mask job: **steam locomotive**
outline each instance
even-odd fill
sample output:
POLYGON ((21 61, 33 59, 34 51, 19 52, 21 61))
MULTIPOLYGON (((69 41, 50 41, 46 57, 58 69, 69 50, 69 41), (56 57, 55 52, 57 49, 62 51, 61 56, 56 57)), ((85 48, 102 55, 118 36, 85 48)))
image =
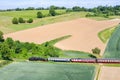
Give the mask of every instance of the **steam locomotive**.
POLYGON ((47 61, 60 62, 70 62, 83 63, 120 63, 120 59, 104 58, 104 59, 90 58, 56 58, 54 57, 45 59, 45 58, 36 57, 32 57, 28 59, 31 61, 47 61))

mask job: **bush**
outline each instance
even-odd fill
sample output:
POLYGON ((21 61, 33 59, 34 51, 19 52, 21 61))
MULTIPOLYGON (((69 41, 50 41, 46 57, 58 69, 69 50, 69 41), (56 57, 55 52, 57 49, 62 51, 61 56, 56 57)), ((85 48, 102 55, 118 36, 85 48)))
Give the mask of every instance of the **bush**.
POLYGON ((24 19, 20 17, 18 21, 20 22, 18 23, 25 23, 25 20, 24 19))
POLYGON ((56 14, 55 10, 52 6, 49 11, 49 13, 51 16, 55 16, 56 14))
POLYGON ((18 24, 18 19, 17 18, 13 18, 12 21, 13 24, 18 24))
POLYGON ((33 19, 31 17, 28 21, 27 19, 27 23, 32 23, 33 21, 33 19))
POLYGON ((92 53, 95 54, 100 54, 100 51, 102 51, 98 48, 94 48, 93 50, 92 48, 92 53))
POLYGON ((43 14, 41 12, 37 12, 37 18, 42 18, 43 16, 43 14))

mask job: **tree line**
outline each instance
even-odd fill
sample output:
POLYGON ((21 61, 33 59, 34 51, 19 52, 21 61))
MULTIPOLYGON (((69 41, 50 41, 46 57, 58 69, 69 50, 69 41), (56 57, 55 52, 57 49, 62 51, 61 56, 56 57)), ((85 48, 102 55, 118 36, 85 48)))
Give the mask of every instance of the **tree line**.
POLYGON ((66 7, 62 6, 64 7, 62 7, 51 5, 50 7, 44 8, 45 7, 40 7, 36 8, 34 7, 22 8, 9 9, 4 10, 0 10, 1 11, 17 11, 30 10, 49 10, 50 8, 51 7, 55 7, 53 8, 57 10, 58 9, 66 9, 66 7))
POLYGON ((8 60, 21 59, 28 59, 30 57, 44 57, 42 58, 46 57, 44 58, 49 57, 59 57, 60 54, 62 54, 62 50, 59 49, 53 46, 50 42, 46 42, 43 44, 38 44, 26 42, 21 42, 17 40, 18 41, 15 41, 11 38, 4 39, 3 36, 3 34, 0 30, 0 59, 8 60))
POLYGON ((65 9, 67 11, 82 11, 95 12, 95 13, 98 12, 102 13, 115 12, 115 14, 119 14, 120 9, 120 5, 112 6, 100 6, 92 8, 87 8, 78 6, 74 6, 71 8, 67 8, 63 6, 64 7, 55 6, 53 5, 47 8, 41 7, 36 8, 32 7, 24 8, 18 8, 14 9, 0 10, 1 11, 16 11, 29 10, 49 10, 52 6, 55 10, 60 9, 65 9))

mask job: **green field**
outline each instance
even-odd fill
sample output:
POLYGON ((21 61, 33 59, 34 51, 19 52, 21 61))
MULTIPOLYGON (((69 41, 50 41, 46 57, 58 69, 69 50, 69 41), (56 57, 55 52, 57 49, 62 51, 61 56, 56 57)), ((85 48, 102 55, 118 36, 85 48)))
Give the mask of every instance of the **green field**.
MULTIPOLYGON (((31 18, 36 19, 37 13, 37 12, 41 11, 39 12, 42 12, 43 16, 49 16, 49 10, 25 10, 23 11, 10 11, 0 12, 0 16, 14 17, 22 17, 26 19, 31 18)), ((59 14, 65 13, 65 10, 57 10, 55 11, 59 14)))
POLYGON ((65 51, 62 53, 64 54, 59 57, 72 58, 91 58, 90 55, 90 53, 83 52, 77 51, 65 51))
POLYGON ((95 73, 96 67, 92 65, 92 66, 84 64, 79 64, 65 63, 67 64, 63 63, 50 63, 34 62, 15 62, 11 64, 10 63, 7 67, 6 65, 5 67, 0 69, 0 79, 3 80, 94 80, 95 73))
POLYGON ((120 25, 119 28, 118 26, 112 35, 109 41, 105 50, 105 52, 103 56, 105 58, 120 58, 120 25))

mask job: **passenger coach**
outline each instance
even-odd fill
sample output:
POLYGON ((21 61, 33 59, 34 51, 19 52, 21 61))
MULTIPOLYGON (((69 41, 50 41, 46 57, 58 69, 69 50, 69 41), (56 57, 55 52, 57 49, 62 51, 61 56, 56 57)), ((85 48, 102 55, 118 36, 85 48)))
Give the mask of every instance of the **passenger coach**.
POLYGON ((88 58, 89 59, 78 58, 75 58, 71 59, 71 62, 75 62, 86 63, 96 63, 96 59, 88 58))
POLYGON ((108 59, 104 58, 106 59, 97 59, 97 63, 120 63, 120 59, 108 59))
POLYGON ((48 61, 61 62, 70 62, 70 58, 48 58, 48 61))

